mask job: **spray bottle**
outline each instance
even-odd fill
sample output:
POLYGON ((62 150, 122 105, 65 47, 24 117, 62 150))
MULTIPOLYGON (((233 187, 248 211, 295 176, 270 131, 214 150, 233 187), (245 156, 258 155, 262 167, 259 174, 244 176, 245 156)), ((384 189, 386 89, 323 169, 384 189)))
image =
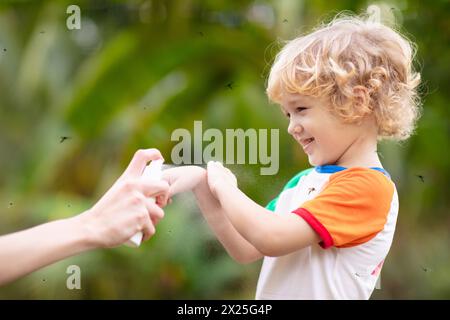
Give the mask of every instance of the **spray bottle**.
MULTIPOLYGON (((163 159, 158 159, 160 160, 153 160, 145 169, 142 176, 145 179, 153 181, 160 181, 162 178, 162 171, 163 159)), ((139 247, 142 241, 143 236, 143 232, 138 232, 126 242, 126 245, 132 247, 139 247)), ((155 197, 148 198, 154 203, 156 202, 156 201, 155 197)))

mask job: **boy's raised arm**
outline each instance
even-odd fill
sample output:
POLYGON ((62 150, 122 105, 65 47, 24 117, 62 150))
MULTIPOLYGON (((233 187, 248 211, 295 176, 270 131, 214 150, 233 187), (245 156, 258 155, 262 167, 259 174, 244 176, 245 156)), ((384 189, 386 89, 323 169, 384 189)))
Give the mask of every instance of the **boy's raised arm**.
POLYGON ((163 177, 170 185, 169 195, 172 196, 177 193, 186 191, 192 189, 195 195, 199 207, 209 226, 228 253, 234 260, 240 263, 250 263, 260 259, 264 256, 252 245, 239 234, 230 222, 222 208, 220 203, 211 192, 207 180, 207 171, 201 167, 191 166, 185 166, 183 167, 175 168, 164 170, 163 177))
POLYGON ((234 175, 219 163, 208 163, 208 184, 212 194, 216 196, 221 205, 222 209, 237 232, 265 256, 282 256, 311 245, 319 243, 321 240, 318 234, 301 218, 294 214, 280 215, 276 215, 272 212, 259 205, 249 198, 241 191, 237 187, 234 175))

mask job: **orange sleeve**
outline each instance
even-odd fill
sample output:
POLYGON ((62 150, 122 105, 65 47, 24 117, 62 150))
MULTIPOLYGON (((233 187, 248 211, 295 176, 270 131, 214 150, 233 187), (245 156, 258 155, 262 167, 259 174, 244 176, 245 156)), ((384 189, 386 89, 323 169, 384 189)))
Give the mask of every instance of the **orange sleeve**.
POLYGON ((340 247, 351 247, 367 242, 383 229, 386 222, 394 192, 394 185, 383 173, 367 168, 350 168, 332 175, 322 192, 313 199, 305 202, 294 212, 303 218, 322 238, 321 246, 325 248, 333 246, 340 247))

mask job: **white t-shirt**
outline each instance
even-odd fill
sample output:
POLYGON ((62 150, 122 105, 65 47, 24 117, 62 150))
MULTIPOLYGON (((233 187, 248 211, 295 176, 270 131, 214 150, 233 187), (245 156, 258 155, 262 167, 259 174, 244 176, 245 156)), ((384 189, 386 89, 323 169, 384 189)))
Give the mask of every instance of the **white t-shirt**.
POLYGON ((388 173, 381 168, 366 168, 360 167, 348 168, 332 165, 326 165, 303 171, 291 180, 276 199, 266 207, 279 215, 296 214, 303 219, 320 235, 322 242, 281 257, 265 257, 257 285, 256 299, 369 299, 374 289, 384 261, 391 246, 398 212, 398 197, 394 183, 390 179, 388 173))

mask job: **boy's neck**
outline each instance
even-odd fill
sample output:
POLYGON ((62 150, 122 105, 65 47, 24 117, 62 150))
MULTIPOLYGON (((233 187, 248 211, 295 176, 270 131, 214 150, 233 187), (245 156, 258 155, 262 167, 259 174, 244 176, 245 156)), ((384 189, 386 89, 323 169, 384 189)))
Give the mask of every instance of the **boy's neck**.
POLYGON ((382 168, 383 166, 381 162, 380 162, 378 158, 377 160, 373 160, 363 161, 365 160, 359 161, 354 161, 350 162, 340 163, 339 162, 334 164, 335 165, 347 168, 356 167, 378 167, 382 168))
POLYGON ((382 167, 377 150, 377 144, 376 140, 370 139, 369 141, 362 139, 358 141, 355 141, 337 161, 336 161, 335 165, 336 165, 348 168, 353 167, 382 167))

